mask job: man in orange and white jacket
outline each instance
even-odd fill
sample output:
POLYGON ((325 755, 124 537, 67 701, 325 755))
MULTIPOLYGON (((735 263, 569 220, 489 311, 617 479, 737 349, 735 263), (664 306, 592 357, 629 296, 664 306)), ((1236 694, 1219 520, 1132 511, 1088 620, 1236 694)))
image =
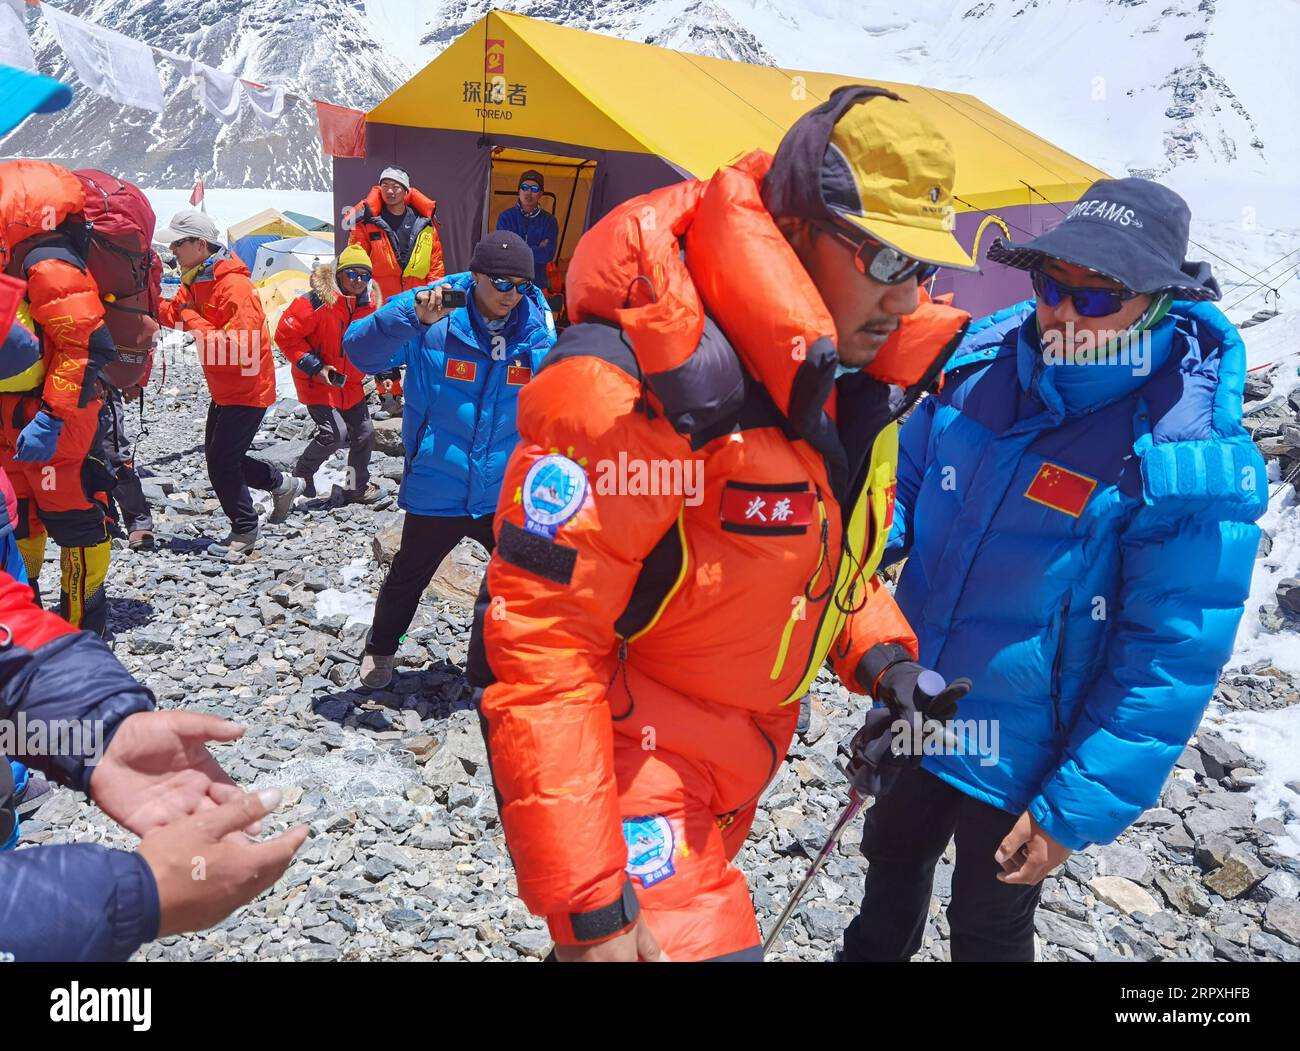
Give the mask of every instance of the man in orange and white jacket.
MULTIPOLYGON (((436 201, 411 186, 411 178, 404 168, 391 165, 382 171, 378 182, 363 200, 345 213, 344 222, 349 231, 349 246, 358 246, 369 256, 374 280, 386 300, 405 291, 436 283, 446 275, 436 213, 436 201)), ((385 411, 396 413, 403 393, 400 367, 376 375, 376 388, 385 411)))
POLYGON ((508 466, 496 519, 497 541, 477 610, 469 667, 481 701, 503 825, 524 903, 547 919, 559 960, 757 959, 761 940, 744 875, 731 864, 792 737, 801 699, 828 656, 850 690, 879 695, 884 676, 916 677, 914 635, 875 573, 891 521, 899 413, 935 381, 969 318, 929 298, 920 286, 940 265, 971 269, 972 261, 949 231, 954 167, 948 142, 911 105, 881 88, 844 88, 794 124, 774 156, 756 151, 704 181, 681 182, 624 203, 585 234, 569 270, 566 303, 574 321, 519 399, 520 442, 508 466))

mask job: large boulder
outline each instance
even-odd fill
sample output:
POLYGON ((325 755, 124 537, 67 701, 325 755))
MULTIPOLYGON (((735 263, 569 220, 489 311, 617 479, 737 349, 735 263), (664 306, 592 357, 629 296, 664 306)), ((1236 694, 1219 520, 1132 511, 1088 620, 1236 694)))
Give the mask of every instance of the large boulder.
POLYGON ((487 564, 487 552, 476 542, 466 538, 444 559, 426 591, 426 595, 454 602, 467 608, 473 608, 487 564))
MULTIPOLYGON (((465 537, 442 562, 425 592, 427 599, 453 601, 466 608, 473 608, 488 561, 487 552, 476 542, 465 537)), ((380 530, 372 539, 372 555, 382 565, 390 565, 400 547, 404 518, 399 518, 394 523, 380 530)))
POLYGON ((381 565, 390 565, 400 547, 403 524, 403 517, 399 517, 394 523, 380 530, 372 539, 372 553, 376 561, 381 565))
POLYGON ((405 451, 402 439, 402 421, 399 417, 373 421, 375 436, 375 449, 383 454, 401 459, 405 459, 405 451))

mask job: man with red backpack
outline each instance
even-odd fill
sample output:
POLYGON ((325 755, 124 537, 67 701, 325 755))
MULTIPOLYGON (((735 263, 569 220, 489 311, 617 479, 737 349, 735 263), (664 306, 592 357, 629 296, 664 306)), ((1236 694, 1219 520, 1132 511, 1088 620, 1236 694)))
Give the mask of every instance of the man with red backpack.
POLYGON ((343 350, 343 336, 350 322, 369 315, 375 309, 369 257, 357 245, 349 245, 337 259, 317 266, 310 277, 310 291, 294 300, 283 314, 276 329, 275 342, 293 368, 292 375, 298 396, 318 428, 316 435, 297 461, 292 474, 304 480, 306 496, 315 496, 314 476, 325 461, 343 446, 349 447, 347 483, 342 494, 345 503, 372 503, 380 496, 379 488, 369 482, 369 462, 374 443, 374 428, 370 420, 362 373, 349 360, 343 350))
POLYGON ((46 161, 22 160, 0 163, 0 265, 8 275, 26 283, 25 297, 16 316, 32 338, 8 341, 0 358, 0 462, 13 484, 18 501, 16 536, 35 590, 48 534, 61 547, 61 615, 76 627, 104 633, 108 608, 103 588, 109 561, 109 541, 105 526, 107 495, 114 478, 94 450, 100 407, 95 384, 102 370, 118 360, 118 346, 136 349, 143 361, 153 338, 161 265, 148 246, 153 213, 138 189, 97 171, 74 173, 46 161))

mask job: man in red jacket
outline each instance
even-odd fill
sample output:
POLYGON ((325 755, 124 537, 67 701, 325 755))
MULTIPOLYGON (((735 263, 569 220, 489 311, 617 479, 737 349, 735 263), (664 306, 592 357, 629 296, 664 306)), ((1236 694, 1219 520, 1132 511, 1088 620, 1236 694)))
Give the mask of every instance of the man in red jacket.
POLYGON ((342 496, 346 503, 370 503, 379 498, 379 489, 369 482, 369 461, 374 444, 374 429, 370 420, 362 373, 351 364, 343 350, 343 336, 349 324, 375 310, 369 258, 357 245, 349 245, 335 262, 320 264, 311 275, 309 292, 295 299, 281 317, 275 335, 276 343, 291 366, 296 393, 317 426, 316 435, 297 461, 292 474, 304 481, 306 496, 316 496, 314 476, 326 460, 345 445, 349 448, 347 479, 342 496))
POLYGON ((244 555, 256 545, 260 523, 248 487, 271 492, 274 506, 268 521, 282 523, 304 486, 301 479, 284 475, 272 466, 247 454, 267 409, 275 400, 274 358, 263 307, 244 263, 220 243, 218 231, 209 217, 196 210, 182 210, 154 238, 169 245, 182 271, 182 287, 175 297, 162 303, 160 324, 193 332, 211 396, 205 432, 205 456, 212 485, 232 528, 227 537, 207 548, 215 556, 244 555))

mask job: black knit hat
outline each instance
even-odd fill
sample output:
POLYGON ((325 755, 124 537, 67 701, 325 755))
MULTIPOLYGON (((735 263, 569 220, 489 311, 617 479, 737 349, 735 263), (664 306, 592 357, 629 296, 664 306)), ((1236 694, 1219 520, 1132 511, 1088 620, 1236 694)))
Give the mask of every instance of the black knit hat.
POLYGON ((520 236, 510 231, 496 230, 481 240, 474 249, 470 263, 470 271, 494 277, 519 277, 531 280, 535 279, 535 265, 533 251, 520 236))
POLYGON ((518 181, 521 186, 524 181, 534 181, 542 190, 546 189, 543 174, 535 169, 528 169, 521 174, 518 181))

